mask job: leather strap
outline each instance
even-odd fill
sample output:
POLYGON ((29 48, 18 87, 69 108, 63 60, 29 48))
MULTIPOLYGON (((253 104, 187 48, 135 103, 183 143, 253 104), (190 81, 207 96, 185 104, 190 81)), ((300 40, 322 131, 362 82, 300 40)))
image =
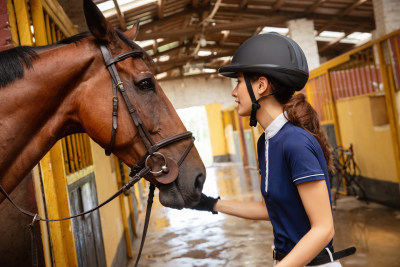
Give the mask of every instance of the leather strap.
MULTIPOLYGON (((325 249, 322 251, 309 263, 305 266, 315 266, 325 264, 331 262, 331 260, 330 256, 325 249)), ((329 248, 329 251, 330 249, 332 255, 333 261, 352 255, 356 252, 356 248, 352 246, 352 247, 347 248, 336 252, 334 252, 333 248, 329 248)), ((287 254, 275 249, 274 248, 273 254, 273 258, 272 259, 282 261, 287 254)))
POLYGON ((248 92, 250 96, 252 103, 252 109, 250 119, 250 126, 256 127, 257 126, 257 122, 256 115, 257 111, 261 106, 258 102, 263 99, 274 94, 275 93, 271 93, 267 95, 263 96, 258 99, 256 99, 253 91, 252 85, 250 81, 250 79, 247 73, 244 73, 244 78, 248 92))
POLYGON ((154 184, 150 184, 148 199, 146 213, 144 227, 143 231, 142 236, 141 242, 139 250, 135 264, 135 267, 137 266, 140 259, 146 236, 148 228, 151 211, 154 196, 155 186, 154 184))

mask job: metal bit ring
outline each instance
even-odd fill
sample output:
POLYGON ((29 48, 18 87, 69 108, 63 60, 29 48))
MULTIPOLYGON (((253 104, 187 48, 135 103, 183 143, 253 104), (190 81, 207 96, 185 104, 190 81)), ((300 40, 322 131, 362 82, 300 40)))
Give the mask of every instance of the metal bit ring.
POLYGON ((150 170, 149 172, 153 174, 161 174, 162 172, 167 173, 168 173, 168 171, 167 162, 165 157, 162 153, 156 152, 154 152, 154 153, 150 155, 146 158, 145 165, 145 166, 151 168, 148 166, 148 162, 149 158, 155 155, 158 155, 162 157, 164 161, 164 163, 160 171, 154 171, 150 170))

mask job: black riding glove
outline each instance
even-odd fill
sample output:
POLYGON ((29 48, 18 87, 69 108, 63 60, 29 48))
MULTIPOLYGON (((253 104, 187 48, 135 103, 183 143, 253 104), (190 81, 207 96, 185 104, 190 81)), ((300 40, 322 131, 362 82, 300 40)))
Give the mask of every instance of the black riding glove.
POLYGON ((220 197, 216 198, 210 197, 202 193, 201 196, 200 202, 195 206, 190 209, 193 209, 203 211, 208 211, 213 213, 214 214, 218 214, 218 212, 214 211, 214 206, 216 203, 219 198, 220 200, 220 197))

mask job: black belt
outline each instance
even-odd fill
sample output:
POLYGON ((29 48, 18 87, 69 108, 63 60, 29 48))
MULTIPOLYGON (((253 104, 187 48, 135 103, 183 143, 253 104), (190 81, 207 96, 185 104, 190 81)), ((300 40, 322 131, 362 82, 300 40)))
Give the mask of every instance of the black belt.
MULTIPOLYGON (((306 265, 308 266, 314 266, 324 264, 331 262, 331 259, 326 249, 325 249, 319 253, 311 262, 306 265)), ((349 256, 355 253, 356 252, 356 248, 354 247, 350 247, 340 251, 334 252, 333 247, 329 248, 329 249, 332 253, 333 262, 334 261, 349 256)), ((281 261, 287 254, 278 250, 274 249, 273 252, 273 259, 281 261)))

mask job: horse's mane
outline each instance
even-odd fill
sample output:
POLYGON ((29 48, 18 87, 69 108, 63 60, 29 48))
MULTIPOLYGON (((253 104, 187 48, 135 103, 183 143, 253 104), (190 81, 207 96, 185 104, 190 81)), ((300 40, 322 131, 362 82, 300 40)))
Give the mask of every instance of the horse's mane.
POLYGON ((24 77, 24 63, 27 69, 33 68, 32 62, 40 56, 36 52, 44 49, 68 44, 75 43, 91 35, 90 33, 84 32, 64 39, 57 42, 53 44, 45 46, 34 47, 28 46, 20 46, 7 50, 0 52, 0 88, 5 86, 9 84, 15 80, 24 77))
MULTIPOLYGON (((34 47, 28 46, 20 46, 7 50, 0 52, 0 88, 1 88, 6 86, 15 80, 24 77, 24 64, 27 69, 33 68, 33 61, 39 58, 39 54, 37 52, 45 49, 69 44, 76 43, 81 40, 92 35, 88 32, 84 32, 61 40, 53 44, 45 46, 34 47)), ((152 59, 144 49, 132 41, 128 38, 120 31, 116 30, 119 38, 125 43, 133 49, 142 51, 145 56, 145 60, 152 65, 154 64, 152 59)))

